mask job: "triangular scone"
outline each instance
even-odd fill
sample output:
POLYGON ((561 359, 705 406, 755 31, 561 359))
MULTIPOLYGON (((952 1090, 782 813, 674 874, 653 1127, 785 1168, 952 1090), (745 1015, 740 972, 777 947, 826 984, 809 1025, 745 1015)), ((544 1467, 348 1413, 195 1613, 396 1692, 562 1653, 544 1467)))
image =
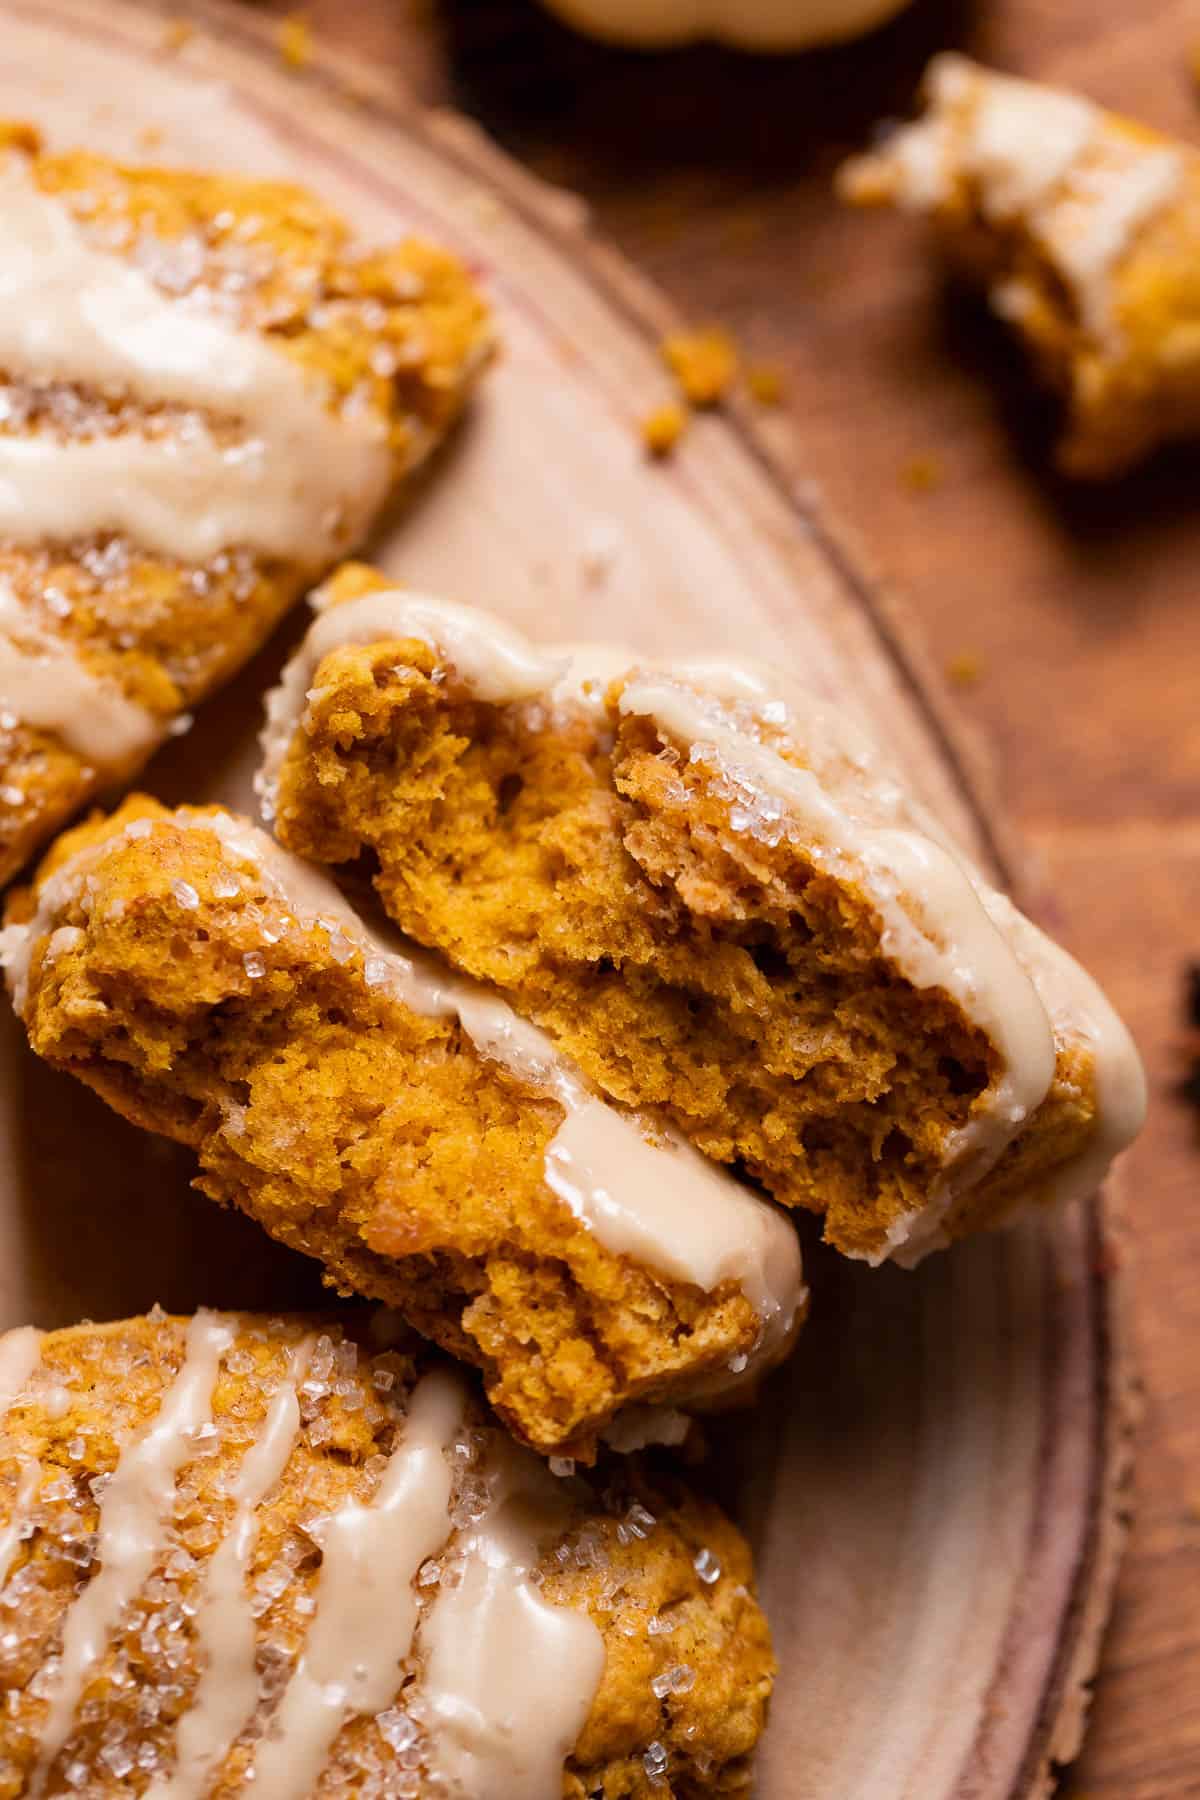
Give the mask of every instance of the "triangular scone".
POLYGON ((320 1259, 335 1286, 388 1301, 438 1343, 483 1368, 489 1396, 517 1434, 542 1451, 588 1457, 620 1408, 635 1407, 611 1441, 686 1428, 679 1416, 645 1422, 646 1406, 681 1407, 745 1394, 788 1347, 806 1305, 796 1234, 786 1214, 678 1141, 605 1103, 554 1048, 498 998, 357 916, 330 882, 231 813, 130 800, 115 816, 68 832, 45 860, 33 894, 15 893, 3 944, 14 1001, 36 1052, 83 1079, 132 1120, 195 1148, 203 1191, 246 1212, 282 1242, 320 1259))
POLYGON ((0 125, 0 883, 93 792, 130 776, 194 705, 241 667, 316 573, 355 545, 398 484, 447 432, 490 348, 490 326, 479 294, 455 257, 415 240, 373 253, 354 249, 344 220, 299 188, 287 184, 119 165, 88 153, 44 154, 27 128, 0 125))
POLYGON ((827 1238, 854 1256, 906 1261, 1037 1200, 1091 1191, 1143 1117, 1144 1077, 1128 1035, 1096 985, 959 854, 879 751, 818 699, 777 674, 725 663, 656 665, 610 647, 539 648, 485 613, 393 589, 372 571, 347 567, 316 597, 323 610, 270 701, 263 789, 281 841, 309 858, 335 864, 369 854, 383 905, 404 931, 505 993, 518 1012, 538 1022, 606 1093, 625 1104, 654 1110, 710 1157, 742 1167, 782 1201, 824 1213, 827 1238))
POLYGON ((600 1483, 553 1472, 507 1439, 461 1374, 363 1312, 355 1320, 204 1313, 0 1336, 0 1659, 0 1753, 8 1793, 139 1795, 144 1800, 306 1800, 318 1796, 555 1800, 601 1793, 614 1800, 665 1792, 746 1797, 774 1670, 767 1624, 754 1598, 750 1551, 729 1521, 677 1481, 613 1462, 600 1483))
POLYGON ((843 197, 860 206, 892 205, 930 218, 953 262, 986 290, 992 309, 1019 334, 1044 377, 1065 401, 1065 431, 1057 459, 1071 475, 1093 478, 1118 474, 1160 442, 1200 433, 1200 156, 1195 149, 1066 92, 994 73, 956 54, 936 56, 925 77, 926 115, 842 167, 838 184, 843 197))

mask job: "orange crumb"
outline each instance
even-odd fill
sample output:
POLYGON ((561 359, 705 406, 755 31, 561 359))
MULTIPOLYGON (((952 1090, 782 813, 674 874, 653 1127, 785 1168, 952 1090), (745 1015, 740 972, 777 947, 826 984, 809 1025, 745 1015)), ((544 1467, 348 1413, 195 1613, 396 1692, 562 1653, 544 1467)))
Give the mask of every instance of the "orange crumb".
POLYGON ((950 658, 946 665, 946 674, 948 679, 957 686, 968 687, 975 685, 981 679, 984 672, 983 659, 975 652, 963 651, 950 658))
POLYGON ((672 451, 685 431, 687 424, 686 410, 676 402, 668 402, 658 407, 644 418, 641 425, 641 434, 647 449, 653 456, 664 457, 672 451))
POLYGON ((310 26, 302 14, 294 14, 284 19, 280 25, 278 37, 279 51, 285 65, 297 70, 306 66, 312 58, 312 35, 310 26))
POLYGON ((778 405, 782 399, 784 384, 782 371, 773 364, 759 364, 746 367, 745 378, 747 389, 758 404, 769 407, 778 405))
POLYGON ((904 466, 901 472, 903 484, 914 493, 932 491, 941 484, 943 472, 940 460, 934 454, 925 454, 912 457, 904 466))
POLYGON ((194 27, 189 21, 179 18, 168 22, 164 30, 162 46, 165 51, 174 53, 181 49, 194 36, 194 27))
POLYGON ((674 333, 662 341, 661 352, 664 360, 673 373, 686 399, 695 406, 709 406, 719 400, 735 377, 738 366, 737 350, 732 338, 723 328, 713 326, 692 332, 674 333))
POLYGON ((137 141, 140 148, 152 152, 161 146, 164 134, 161 128, 156 126, 147 126, 139 131, 137 141))
POLYGON ((25 123, 4 121, 0 126, 0 149, 14 149, 35 157, 42 149, 42 142, 39 134, 35 128, 25 123))

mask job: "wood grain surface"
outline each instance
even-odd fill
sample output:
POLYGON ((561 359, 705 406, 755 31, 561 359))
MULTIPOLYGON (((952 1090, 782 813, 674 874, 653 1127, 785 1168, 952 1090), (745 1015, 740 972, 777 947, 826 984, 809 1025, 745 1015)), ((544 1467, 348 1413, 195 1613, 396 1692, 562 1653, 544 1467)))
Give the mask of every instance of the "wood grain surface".
POLYGON ((767 62, 703 51, 654 58, 614 53, 573 38, 528 5, 499 0, 314 0, 307 11, 317 42, 360 53, 423 101, 461 107, 539 175, 585 198, 598 228, 652 275, 686 315, 730 324, 748 354, 783 370, 788 394, 772 427, 790 451, 798 482, 820 484, 884 576, 907 598, 939 663, 977 658, 979 682, 947 698, 985 743, 1005 809, 1038 854, 1063 911, 1062 932, 1104 979, 1138 1034, 1152 1078, 1151 1122, 1130 1159, 1130 1213, 1124 1253, 1133 1265, 1136 1340, 1146 1397, 1133 1530, 1099 1675, 1089 1740, 1063 1791, 1080 1800, 1176 1800, 1200 1793, 1200 1159, 1197 1122, 1178 1101, 1182 964, 1200 951, 1200 647, 1198 453, 1178 452, 1102 493, 1068 491, 1047 469, 1048 420, 1001 335, 974 308, 946 295, 906 222, 844 216, 829 199, 830 171, 882 116, 906 110, 926 55, 949 44, 1013 70, 1069 83, 1169 130, 1200 139, 1192 56, 1200 42, 1200 12, 1185 0, 985 0, 918 5, 894 27, 852 50, 767 62))
MULTIPOLYGON (((1067 1791, 1134 1800, 1200 1793, 1200 1438, 1197 1351, 1200 1268, 1184 1190, 1196 1167, 1187 1117, 1167 1103, 1179 978, 1200 866, 1200 830, 1188 820, 1200 759, 1192 673, 1198 637, 1188 579, 1192 458, 1181 456, 1107 497, 1070 496, 1045 473, 1040 410, 1029 404, 1005 350, 972 310, 946 303, 922 254, 900 223, 843 218, 828 199, 830 169, 878 115, 904 106, 928 49, 952 41, 1002 62, 1062 77, 1181 129, 1189 112, 1186 9, 1161 5, 1099 31, 1096 8, 1082 5, 923 8, 855 54, 763 63, 699 52, 661 60, 622 56, 580 43, 527 7, 476 3, 417 9, 395 0, 318 0, 308 13, 318 44, 355 54, 403 94, 464 109, 537 173, 586 196, 602 229, 656 278, 686 314, 730 323, 750 354, 786 372, 787 401, 769 421, 772 441, 800 489, 823 488, 861 558, 916 607, 939 662, 969 654, 983 670, 970 694, 944 693, 946 714, 972 723, 992 757, 998 791, 1036 849, 1064 908, 1062 931, 1100 972, 1140 1033, 1156 1088, 1154 1117, 1126 1185, 1136 1202, 1125 1239, 1140 1291, 1138 1329, 1150 1403, 1136 1536, 1105 1663, 1091 1744, 1067 1791)), ((1073 1679, 1090 1667, 1089 1628, 1074 1625, 1078 1656, 1050 1684, 1046 1730, 1012 1792, 1041 1793, 1043 1757, 1075 1748, 1073 1679)), ((777 1719, 768 1773, 771 1794, 788 1794, 785 1760, 821 1738, 820 1707, 811 1718, 777 1719)), ((879 1326, 859 1341, 887 1367, 890 1335, 911 1322, 915 1288, 884 1284, 879 1326)), ((986 1764, 1010 1755, 1003 1705, 977 1734, 986 1751, 954 1793, 999 1795, 986 1764)), ((719 461, 714 490, 736 491, 738 472, 716 433, 699 433, 688 460, 701 494, 708 446, 719 461)), ((995 1305, 986 1253, 952 1282, 965 1313, 995 1305)), ((862 649, 860 704, 899 717, 869 648, 862 649)), ((1078 1290, 1046 1270, 1027 1284, 1050 1312, 1075 1306, 1078 1290)), ((981 1562, 937 1602, 983 1606, 992 1570, 981 1562)), ((437 573, 437 498, 406 548, 437 573)), ((865 1474, 830 1419, 831 1482, 865 1474)), ((871 1795, 943 1793, 873 1771, 871 1795)), ((705 617, 704 633, 737 637, 739 620, 705 617)), ((1042 1655, 1034 1633, 1013 1640, 1016 1661, 1042 1655)), ((830 652, 843 671, 856 646, 845 634, 830 652)), ((796 1491, 796 1538, 804 1549, 804 1505, 813 1495, 796 1491)), ((755 603, 756 633, 773 618, 770 595, 755 603)), ((806 622, 779 618, 779 629, 800 645, 806 622)), ((903 669, 921 656, 903 626, 903 669)), ((871 1550, 885 1570, 892 1544, 886 1535, 871 1550)), ((774 1565, 806 1567, 794 1544, 774 1565)), ((844 1781, 820 1800, 857 1800, 844 1781)), ((745 577, 753 583, 756 558, 745 544, 745 577)), ((1011 1392, 1021 1390, 1016 1339, 1011 1392)), ((273 8, 246 5, 260 25, 273 8)), ((997 1543, 1013 1525, 997 1514, 997 1543)))

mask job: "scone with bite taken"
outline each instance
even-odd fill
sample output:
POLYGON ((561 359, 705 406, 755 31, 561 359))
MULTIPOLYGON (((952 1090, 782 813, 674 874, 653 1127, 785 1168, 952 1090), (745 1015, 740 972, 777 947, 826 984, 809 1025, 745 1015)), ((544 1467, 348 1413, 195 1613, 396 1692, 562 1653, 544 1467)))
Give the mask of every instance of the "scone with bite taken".
POLYGON ((243 665, 313 578, 358 542, 398 486, 445 436, 489 354, 492 330, 480 294, 455 256, 414 239, 378 251, 354 247, 346 221, 302 189, 285 183, 119 164, 85 151, 50 154, 28 127, 0 123, 0 865, 0 884, 91 794, 129 778, 195 706, 243 665))
POLYGON ((926 113, 914 123, 897 128, 876 148, 847 162, 838 176, 842 197, 859 206, 894 206, 929 219, 952 265, 985 290, 991 307, 1018 334, 1044 380, 1061 396, 1066 420, 1057 460, 1067 474, 1091 479, 1118 475, 1163 441, 1200 434, 1200 156, 1195 149, 1069 92, 1005 76, 950 53, 936 56, 925 77, 926 113))
POLYGON ((319 615, 270 702, 262 786, 280 841, 303 856, 337 866, 368 858, 384 908, 405 932, 503 993, 616 1102, 658 1118, 714 1160, 747 1172, 781 1202, 823 1213, 826 1238, 855 1257, 907 1261, 1032 1203, 1090 1192, 1141 1123, 1145 1091, 1137 1053, 1106 999, 1081 968, 988 883, 905 788, 900 771, 847 721, 787 678, 728 663, 654 663, 609 646, 541 648, 484 612, 396 589, 369 569, 344 568, 318 596, 319 615))
POLYGON ((410 1800, 641 1800, 745 1795, 775 1669, 746 1544, 725 1517, 674 1479, 615 1461, 596 1481, 554 1472, 506 1438, 460 1371, 375 1322, 203 1313, 190 1319, 150 1316, 47 1333, 23 1328, 0 1338, 0 1731, 0 1793, 6 1796, 137 1795, 143 1800, 300 1800, 337 1794, 410 1800))
POLYGON ((12 997, 37 1053, 82 1079, 127 1118, 195 1149, 201 1190, 257 1219, 275 1238, 320 1260, 335 1286, 386 1301, 448 1350, 482 1368, 489 1398, 517 1435, 544 1452, 592 1458, 600 1432, 622 1445, 687 1429, 678 1408, 719 1403, 745 1393, 787 1351, 807 1304, 796 1234, 786 1215, 658 1122, 607 1102, 574 1064, 494 992, 459 977, 387 928, 368 926, 330 882, 251 825, 218 808, 165 810, 153 801, 136 800, 64 836, 47 857, 32 889, 13 894, 3 946, 12 997))

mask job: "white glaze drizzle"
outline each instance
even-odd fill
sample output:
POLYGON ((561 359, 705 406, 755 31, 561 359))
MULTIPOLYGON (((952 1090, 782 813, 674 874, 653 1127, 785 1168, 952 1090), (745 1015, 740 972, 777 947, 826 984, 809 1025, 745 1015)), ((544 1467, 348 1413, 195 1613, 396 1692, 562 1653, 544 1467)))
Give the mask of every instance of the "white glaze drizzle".
MULTIPOLYGON (((19 1327, 0 1336, 0 1422, 24 1390, 40 1362, 42 1333, 33 1327, 19 1327)), ((0 1528, 0 1588, 4 1585, 20 1542, 23 1519, 37 1492, 40 1479, 40 1466, 36 1459, 23 1457, 19 1467, 17 1489, 12 1510, 6 1522, 0 1528)))
POLYGON ((1169 147, 1152 148, 1110 132, 1096 146, 1095 166, 1082 166, 1069 177, 1061 194, 1038 215, 1038 231, 1082 305, 1086 322, 1099 333, 1105 330, 1110 309, 1109 276, 1142 226, 1168 206, 1180 188, 1185 166, 1183 153, 1169 147))
MULTIPOLYGON (((311 599, 318 616, 283 671, 279 685, 267 695, 265 724, 261 737, 263 762, 255 783, 268 814, 273 811, 280 768, 310 702, 320 692, 311 685, 321 663, 335 649, 413 638, 441 652, 460 680, 480 701, 499 706, 540 699, 554 706, 582 707, 593 715, 602 714, 606 688, 641 660, 632 649, 609 643, 566 644, 546 649, 534 645, 513 627, 487 612, 405 589, 377 589, 336 605, 329 605, 329 588, 318 588, 311 599)), ((770 697, 769 676, 748 666, 697 658, 675 669, 732 700, 770 697)))
POLYGON ((126 697, 118 684, 91 671, 68 641, 36 626, 11 588, 0 581, 0 713, 7 712, 31 727, 51 731, 103 776, 120 775, 143 760, 164 736, 164 726, 146 709, 126 697))
POLYGON ((0 1529, 0 1589, 4 1586, 21 1539, 25 1517, 39 1490, 41 1475, 41 1465, 36 1458, 22 1458, 19 1468, 17 1487, 12 1511, 8 1519, 0 1529))
POLYGON ((564 1765, 588 1717, 605 1665, 604 1638, 586 1613, 548 1604, 530 1579, 542 1547, 564 1530, 568 1516, 556 1480, 528 1452, 495 1438, 489 1470, 490 1503, 483 1519, 464 1533, 455 1546, 466 1558, 459 1584, 447 1592, 443 1586, 419 1636, 424 1663, 419 1692, 430 1727, 430 1771, 457 1800, 560 1800, 564 1765))
POLYGON ((951 52, 933 59, 925 84, 935 115, 955 108, 955 122, 963 133, 958 149, 962 170, 979 183, 981 204, 988 218, 1001 222, 1034 208, 1058 186, 1088 149, 1099 123, 1098 108, 1078 96, 1024 80, 987 73, 951 52))
MULTIPOLYGON (((715 752, 722 775, 778 798, 802 829, 806 851, 818 868, 860 887, 880 918, 880 949, 915 987, 943 989, 999 1050, 1002 1066, 996 1079, 975 1104, 973 1118, 947 1142, 938 1203, 984 1176, 1047 1094, 1056 1067, 1053 1032, 1032 980, 984 909, 965 867, 942 845, 913 825, 905 795, 895 784, 873 781, 869 762, 844 736, 832 737, 828 713, 817 732, 804 719, 805 751, 817 758, 816 766, 798 767, 741 728, 727 710, 678 681, 635 676, 621 694, 621 713, 649 715, 664 734, 715 752)), ((908 1240, 912 1216, 894 1231, 894 1244, 908 1240)))
POLYGON ((268 1407, 260 1434, 245 1456, 232 1487, 233 1511, 228 1530, 206 1565, 194 1623, 196 1647, 204 1665, 187 1710, 179 1719, 173 1772, 150 1785, 145 1800, 197 1800, 206 1793, 238 1735, 253 1714, 258 1696, 256 1661, 257 1627, 246 1586, 259 1533, 258 1510, 279 1482, 298 1439, 301 1423, 297 1387, 307 1368, 316 1338, 309 1336, 290 1353, 288 1369, 268 1407))
MULTIPOLYGON (((452 1450, 470 1427, 469 1390, 458 1372, 439 1367, 416 1383, 377 1490, 367 1503, 351 1498, 305 1526, 323 1550, 312 1619, 292 1676, 246 1778, 261 1800, 291 1800, 314 1792, 344 1723, 390 1708, 415 1660, 414 1710, 424 1722, 429 1773, 441 1792, 473 1800, 558 1800, 563 1766, 587 1720, 605 1665, 604 1638, 585 1610, 547 1603, 532 1578, 542 1551, 572 1523, 569 1489, 528 1452, 491 1430, 480 1468, 489 1495, 485 1515, 459 1534, 451 1526, 452 1450), (421 1615, 415 1581, 423 1562, 450 1547, 463 1575, 460 1585, 438 1584, 421 1615)), ((219 1361, 236 1340, 236 1326, 202 1313, 189 1326, 187 1355, 155 1418, 123 1452, 102 1503, 98 1572, 67 1614, 60 1670, 29 1791, 38 1794, 69 1732, 75 1707, 120 1613, 154 1567, 189 1434, 208 1421, 219 1361)), ((178 1727, 175 1768, 148 1786, 148 1800, 194 1800, 208 1790, 257 1701, 254 1655, 259 1632, 243 1586, 253 1558, 257 1511, 268 1501, 299 1440, 297 1392, 315 1340, 298 1344, 230 1490, 233 1514, 196 1590, 195 1641, 204 1666, 178 1727)))
POLYGON ((1089 1141, 1074 1162, 1047 1178, 1047 1196, 1059 1203, 1092 1196, 1113 1159, 1140 1131, 1147 1112, 1147 1086, 1143 1066, 1132 1036, 1093 977, 1069 953, 1020 912, 1006 897, 992 890, 984 899, 991 916, 1017 945, 1055 1027, 1064 1039, 1080 1043, 1091 1061, 1095 1095, 1096 1124, 1089 1141))
POLYGON ((221 550, 242 544, 266 556, 294 558, 299 544, 316 564, 330 559, 361 533, 388 490, 391 457, 379 421, 334 412, 323 386, 256 332, 237 327, 194 304, 165 296, 139 269, 89 243, 61 201, 40 192, 24 159, 11 155, 0 170, 0 365, 13 375, 83 384, 152 404, 168 403, 231 417, 241 428, 233 443, 219 443, 201 416, 166 436, 129 433, 63 442, 48 434, 0 435, 0 537, 23 542, 77 537, 107 530, 128 535, 146 549, 201 564, 221 550))
POLYGON ((317 1527, 323 1555, 316 1596, 317 1606, 298 1665, 284 1693, 269 1736, 261 1742, 252 1776, 256 1800, 291 1800, 311 1792, 343 1723, 357 1713, 374 1713, 388 1707, 400 1687, 418 1616, 414 1581, 421 1564, 439 1548, 447 1536, 452 1477, 447 1452, 465 1424, 466 1391, 458 1377, 440 1369, 422 1379, 412 1393, 400 1441, 370 1503, 349 1500, 317 1527))
POLYGON ((406 590, 377 589, 335 606, 326 606, 326 590, 318 589, 312 600, 319 613, 282 673, 280 684, 268 694, 262 741, 264 760, 257 785, 270 803, 286 751, 308 701, 315 672, 323 659, 337 648, 366 645, 389 638, 411 638, 442 650, 482 701, 500 704, 533 697, 544 691, 564 665, 564 658, 550 659, 514 629, 471 608, 406 590))
POLYGON ((150 1575, 166 1538, 178 1471, 191 1453, 193 1432, 211 1419, 213 1395, 221 1358, 234 1342, 234 1327, 216 1314, 201 1312, 189 1323, 183 1362, 154 1419, 122 1450, 100 1505, 97 1551, 99 1568, 67 1614, 58 1664, 38 1742, 38 1755, 30 1778, 29 1795, 41 1794, 53 1762, 69 1736, 79 1699, 124 1609, 150 1575))
POLYGON ((786 1339, 792 1323, 788 1298, 774 1283, 781 1272, 790 1288, 793 1267, 771 1268, 778 1238, 777 1215, 747 1189, 733 1188, 723 1171, 676 1138, 653 1141, 630 1129, 627 1119, 599 1100, 581 1093, 570 1106, 546 1153, 546 1179, 551 1188, 607 1246, 665 1274, 711 1292, 728 1280, 737 1283, 761 1317, 786 1339), (692 1234, 680 1228, 685 1219, 719 1215, 732 1206, 740 1216, 740 1228, 692 1234))
MULTIPOLYGON (((1141 1123, 1143 1075, 1127 1032, 1096 985, 995 891, 934 820, 885 769, 875 746, 846 719, 796 684, 748 663, 693 659, 664 668, 609 644, 537 648, 485 613, 397 590, 380 590, 322 613, 270 700, 264 772, 269 793, 294 735, 303 725, 305 704, 322 658, 337 645, 414 637, 440 648, 462 683, 493 704, 519 704, 534 699, 600 712, 611 681, 629 674, 620 702, 622 714, 645 714, 685 744, 715 752, 722 770, 771 798, 790 821, 798 819, 816 862, 862 888, 880 915, 880 948, 917 988, 944 988, 998 1048, 1004 1065, 965 1127, 948 1138, 943 1172, 923 1205, 893 1224, 876 1260, 910 1261, 946 1240, 941 1225, 955 1198, 987 1173, 1049 1092, 1056 1064, 1055 1032, 1083 1034, 1097 1057, 1097 1124, 1085 1153, 1054 1176, 1055 1191, 1068 1198, 1096 1181, 1141 1123), (807 766, 792 763, 758 735, 758 719, 786 732, 807 766), (1080 1000, 1081 1019, 1073 1019, 1064 994, 1080 1000), (1064 962, 1077 970, 1077 980, 1064 981, 1064 962)), ((577 1150, 593 1129, 593 1117, 582 1111, 566 1123, 548 1157, 548 1177, 568 1203, 576 1204, 570 1166, 591 1162, 577 1150)), ((649 1216, 640 1203, 631 1218, 595 1172, 587 1209, 612 1232, 637 1231, 649 1216)), ((525 1044, 531 1060, 548 1053, 544 1037, 516 1020, 503 1026, 510 1048, 525 1044)), ((1065 110, 1053 135, 1065 159, 1072 139, 1065 110)), ((668 1183, 661 1202, 671 1207, 668 1183)))
POLYGON ((25 1387, 41 1360, 41 1332, 32 1326, 13 1329, 0 1336, 0 1419, 6 1413, 25 1387))
MULTIPOLYGON (((790 1220, 679 1138, 662 1133, 649 1140, 639 1122, 607 1107, 541 1031, 521 1019, 494 992, 455 976, 418 947, 367 926, 332 882, 244 820, 221 812, 171 815, 171 825, 213 831, 232 858, 249 864, 295 918, 320 922, 363 952, 365 977, 396 1000, 426 1017, 458 1018, 478 1053, 550 1095, 564 1108, 564 1120, 547 1149, 546 1182, 606 1247, 670 1278, 690 1282, 707 1292, 726 1279, 737 1281, 762 1320, 759 1344, 744 1368, 705 1378, 704 1396, 750 1381, 782 1354, 796 1328, 806 1298, 798 1240, 790 1220)), ((51 933, 55 916, 79 889, 96 861, 113 846, 104 838, 59 868, 39 889, 35 915, 28 925, 9 928, 1 949, 16 1010, 24 1014, 32 946, 51 933)), ((126 832, 154 828, 135 821, 126 832)))

